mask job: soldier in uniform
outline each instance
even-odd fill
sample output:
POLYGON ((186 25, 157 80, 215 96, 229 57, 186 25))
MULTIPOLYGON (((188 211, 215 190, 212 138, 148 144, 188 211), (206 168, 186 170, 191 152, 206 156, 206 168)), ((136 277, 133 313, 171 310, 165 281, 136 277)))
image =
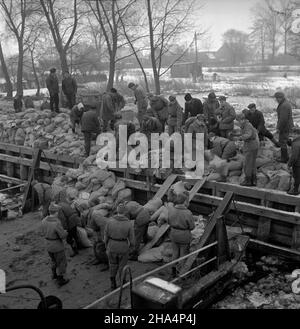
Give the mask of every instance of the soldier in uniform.
POLYGON ((49 184, 43 183, 39 183, 38 181, 34 180, 31 184, 31 185, 34 190, 38 195, 39 203, 41 207, 42 205, 42 218, 44 218, 49 215, 49 207, 52 201, 52 188, 49 184))

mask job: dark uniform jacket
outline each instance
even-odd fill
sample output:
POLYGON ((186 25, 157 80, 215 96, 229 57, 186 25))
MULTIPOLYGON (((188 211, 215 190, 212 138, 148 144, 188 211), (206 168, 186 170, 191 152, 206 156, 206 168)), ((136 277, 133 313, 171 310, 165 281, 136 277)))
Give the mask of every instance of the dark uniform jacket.
POLYGON ((251 124, 248 120, 244 120, 246 121, 241 125, 241 138, 244 142, 243 152, 251 151, 255 150, 259 148, 259 140, 258 135, 256 130, 251 124))
POLYGON ((79 109, 77 105, 75 105, 72 109, 70 113, 70 119, 72 123, 79 123, 81 120, 83 113, 83 111, 79 109))
POLYGON ((290 132, 291 130, 294 126, 292 114, 292 109, 291 105, 287 100, 283 100, 278 106, 277 111, 278 118, 277 129, 281 132, 290 132))
POLYGON ((208 146, 208 135, 207 128, 204 122, 200 120, 196 117, 191 117, 186 121, 185 128, 185 133, 191 133, 194 140, 195 138, 196 140, 196 134, 199 133, 203 133, 204 135, 204 145, 206 149, 208 146))
POLYGON ((170 237, 173 242, 180 244, 189 244, 192 238, 191 231, 195 228, 195 224, 192 212, 183 205, 177 205, 174 207, 168 207, 168 222, 171 227, 171 233, 170 237))
POLYGON ((64 250, 64 245, 63 240, 67 237, 68 233, 64 230, 58 217, 54 216, 47 216, 42 222, 42 227, 41 225, 42 232, 46 239, 47 243, 47 251, 51 253, 56 253, 60 252, 64 250))
POLYGON ((207 122, 210 122, 210 119, 215 118, 217 118, 216 117, 215 113, 217 109, 218 109, 220 105, 218 101, 216 100, 212 101, 206 100, 203 105, 203 113, 207 122))
POLYGON ((102 101, 101 114, 102 112, 101 118, 106 121, 113 120, 114 118, 114 114, 116 111, 115 105, 113 101, 113 97, 111 93, 109 93, 105 92, 102 97, 102 101))
POLYGON ((106 246, 108 252, 120 254, 125 254, 129 251, 129 247, 134 245, 135 241, 134 240, 134 232, 133 223, 126 216, 122 215, 116 215, 107 223, 104 234, 104 242, 106 246))
POLYGON ((219 129, 222 130, 232 130, 234 127, 234 121, 236 117, 236 114, 234 109, 229 103, 225 102, 216 112, 216 115, 220 115, 221 116, 221 120, 219 124, 219 129))
POLYGON ((300 167, 300 136, 296 138, 295 138, 292 143, 292 151, 291 156, 288 163, 288 166, 299 167, 300 167))
POLYGON ((176 127, 178 132, 179 132, 182 124, 183 109, 182 108, 176 100, 174 103, 169 103, 168 110, 168 116, 169 114, 168 121, 168 125, 174 126, 176 127))
POLYGON ((257 110, 256 109, 253 113, 249 111, 247 112, 246 117, 248 120, 252 125, 255 128, 260 132, 264 130, 265 128, 265 122, 264 117, 261 111, 257 110))
POLYGON ((68 203, 67 203, 64 202, 59 204, 60 208, 59 212, 58 213, 58 217, 60 220, 64 229, 68 231, 69 231, 75 227, 80 226, 81 226, 81 222, 76 210, 71 207, 68 203))
POLYGON ((62 84, 62 89, 64 93, 64 94, 68 95, 69 94, 76 94, 77 92, 77 83, 74 77, 70 76, 68 77, 63 79, 62 84))
POLYGON ((89 110, 83 114, 81 121, 82 132, 100 133, 100 125, 98 117, 95 111, 93 110, 89 110))
POLYGON ((203 105, 200 99, 194 98, 192 98, 191 102, 185 104, 185 110, 183 118, 183 125, 189 116, 194 117, 198 115, 199 114, 203 114, 203 105))
POLYGON ((113 93, 115 94, 112 94, 112 98, 114 105, 115 108, 117 112, 121 110, 125 107, 126 103, 125 99, 124 98, 121 94, 117 93, 113 93))
POLYGON ((160 120, 167 120, 168 118, 168 107, 169 103, 167 99, 166 99, 162 96, 153 96, 150 101, 150 110, 146 112, 151 115, 159 119, 160 120))
POLYGON ((57 74, 51 74, 47 77, 46 82, 47 88, 50 94, 51 95, 60 93, 59 92, 59 84, 58 79, 56 75, 57 74))

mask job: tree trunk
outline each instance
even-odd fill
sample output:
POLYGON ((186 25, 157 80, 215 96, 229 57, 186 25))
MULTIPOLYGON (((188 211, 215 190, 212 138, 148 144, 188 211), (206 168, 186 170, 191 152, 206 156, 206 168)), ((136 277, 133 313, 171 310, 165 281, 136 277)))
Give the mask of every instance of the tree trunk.
POLYGON ((23 62, 24 54, 23 45, 23 41, 21 40, 19 40, 18 45, 19 54, 18 59, 17 79, 17 96, 23 96, 23 62))
POLYGON ((13 88, 8 71, 5 60, 4 55, 2 49, 2 45, 0 41, 0 60, 2 71, 4 75, 4 77, 6 81, 6 89, 7 97, 12 98, 13 96, 13 88))
POLYGON ((31 57, 32 67, 35 79, 36 86, 37 90, 36 92, 36 96, 40 96, 40 84, 38 76, 35 65, 34 61, 33 52, 32 50, 31 53, 31 57))
POLYGON ((109 76, 109 77, 106 90, 109 91, 110 91, 111 87, 112 89, 114 84, 115 68, 115 55, 112 54, 110 59, 109 76))
POLYGON ((155 55, 154 36, 153 25, 151 7, 151 0, 147 0, 147 7, 149 26, 149 32, 151 51, 151 59, 153 72, 155 87, 155 91, 157 95, 160 95, 160 82, 158 73, 157 68, 155 55))
POLYGON ((69 70, 67 58, 67 53, 63 48, 62 46, 60 50, 59 49, 59 54, 61 65, 62 74, 67 71, 69 70))

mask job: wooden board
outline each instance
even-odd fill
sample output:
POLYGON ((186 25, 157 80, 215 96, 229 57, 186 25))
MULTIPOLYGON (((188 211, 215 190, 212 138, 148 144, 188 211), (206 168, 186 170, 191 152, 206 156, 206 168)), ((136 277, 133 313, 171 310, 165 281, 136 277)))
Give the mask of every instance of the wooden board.
POLYGON ((173 174, 168 177, 155 195, 154 198, 157 198, 162 199, 163 197, 167 192, 173 184, 178 177, 178 175, 173 174))
POLYGON ((190 203, 198 192, 204 185, 206 183, 207 177, 203 178, 202 180, 198 180, 193 187, 189 194, 189 201, 190 203))
MULTIPOLYGON (((227 192, 224 199, 223 200, 220 204, 216 211, 214 212, 213 216, 210 221, 209 221, 201 238, 199 242, 195 247, 195 249, 201 249, 207 242, 216 226, 217 222, 229 208, 231 203, 233 199, 234 194, 231 192, 227 192)), ((180 275, 182 275, 190 270, 198 255, 196 254, 193 255, 187 259, 184 265, 181 269, 180 271, 180 275)))
POLYGON ((165 234, 169 231, 170 227, 168 224, 163 224, 159 229, 156 234, 154 238, 147 244, 144 247, 141 251, 141 253, 142 253, 153 248, 165 234))

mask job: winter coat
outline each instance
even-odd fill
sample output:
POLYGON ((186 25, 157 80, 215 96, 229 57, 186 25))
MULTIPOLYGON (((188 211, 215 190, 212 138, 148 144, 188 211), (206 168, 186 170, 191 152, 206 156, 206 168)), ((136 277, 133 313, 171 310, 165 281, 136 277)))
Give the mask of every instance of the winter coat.
POLYGON ((191 133, 193 137, 193 139, 196 139, 196 134, 199 133, 204 133, 204 147, 207 148, 208 146, 208 137, 207 128, 204 122, 196 117, 192 117, 188 119, 185 124, 185 133, 191 133))
POLYGON ((296 167, 300 167, 300 136, 296 138, 295 138, 292 143, 292 149, 291 156, 289 160, 288 165, 289 167, 293 166, 296 167))
POLYGON ((68 233, 64 230, 60 221, 57 216, 49 216, 44 219, 43 219, 41 228, 42 232, 42 233, 45 237, 47 242, 47 251, 51 253, 56 253, 60 252, 64 250, 64 245, 63 240, 67 237, 68 233))
POLYGON ((284 132, 289 133, 294 126, 292 113, 292 109, 291 105, 288 101, 284 99, 278 106, 277 110, 278 120, 277 124, 277 128, 280 132, 284 132))
POLYGON ((138 227, 144 226, 149 224, 151 220, 151 214, 149 210, 144 208, 142 209, 141 209, 137 215, 136 219, 135 220, 135 226, 138 227))
POLYGON ((112 93, 112 98, 114 106, 114 107, 117 113, 118 112, 120 111, 125 107, 126 103, 124 97, 122 95, 118 93, 114 93, 113 95, 112 93))
POLYGON ((68 77, 63 79, 62 84, 62 89, 65 95, 72 95, 77 93, 77 83, 74 77, 70 76, 68 77))
POLYGON ((168 125, 176 127, 179 133, 182 125, 183 110, 182 108, 176 100, 174 103, 171 103, 170 101, 168 108, 168 125))
POLYGON ((222 159, 230 159, 230 158, 235 156, 237 151, 237 148, 235 142, 234 142, 222 137, 215 137, 215 138, 212 143, 213 148, 212 146, 211 152, 213 153, 222 159))
POLYGON ((150 115, 153 116, 160 120, 165 121, 168 119, 168 108, 169 102, 162 96, 153 96, 150 101, 150 110, 147 112, 152 114, 150 115))
POLYGON ((233 130, 234 126, 234 121, 236 117, 236 114, 234 109, 229 103, 225 102, 215 113, 216 115, 220 115, 221 116, 221 120, 219 123, 219 129, 222 130, 233 130))
POLYGON ((37 183, 34 187, 34 189, 38 195, 39 201, 41 205, 46 203, 52 200, 53 195, 52 191, 52 187, 48 184, 44 183, 37 183))
POLYGON ((134 94, 136 99, 136 103, 138 108, 138 111, 144 111, 147 109, 148 105, 148 101, 146 93, 142 87, 138 85, 137 86, 135 90, 134 89, 134 94))
POLYGON ((248 112, 246 115, 247 120, 251 123, 254 128, 258 130, 258 132, 261 132, 265 130, 265 122, 264 117, 262 112, 258 110, 256 110, 252 113, 253 112, 249 111, 248 112))
POLYGON ((248 120, 244 120, 246 121, 241 125, 241 135, 240 139, 244 141, 244 145, 243 150, 244 152, 251 151, 255 150, 259 148, 259 140, 258 135, 256 130, 251 124, 248 120))
POLYGON ((104 234, 104 242, 106 246, 107 252, 122 254, 129 252, 129 247, 134 245, 135 241, 134 234, 134 229, 132 223, 126 216, 122 215, 116 215, 107 223, 104 234))
POLYGON ((52 74, 52 73, 47 77, 46 82, 47 88, 49 92, 50 95, 58 94, 59 92, 59 82, 56 74, 52 74))
POLYGON ((63 202, 59 204, 60 208, 59 212, 58 213, 58 217, 60 220, 64 229, 67 231, 69 231, 75 227, 80 226, 81 226, 81 221, 78 215, 76 210, 69 205, 68 203, 63 202))
POLYGON ((195 224, 192 212, 185 207, 187 206, 181 205, 177 205, 174 207, 168 207, 168 222, 171 227, 171 231, 170 236, 171 241, 180 244, 190 244, 192 238, 191 231, 195 228, 195 224))
POLYGON ((113 98, 111 93, 104 93, 102 97, 101 112, 101 118, 105 121, 109 121, 114 119, 114 115, 116 111, 115 105, 113 101, 113 98))
POLYGON ((99 133, 100 133, 100 125, 98 117, 95 111, 94 110, 90 110, 84 113, 81 120, 81 122, 82 132, 99 133))
POLYGON ((194 117, 198 115, 199 114, 203 114, 203 105, 200 99, 194 98, 192 98, 191 102, 185 104, 185 109, 183 119, 183 125, 189 117, 194 117))
POLYGON ((209 122, 211 118, 216 118, 216 114, 215 113, 216 111, 220 106, 219 102, 216 100, 212 101, 208 100, 206 100, 203 105, 203 113, 207 122, 209 122))

